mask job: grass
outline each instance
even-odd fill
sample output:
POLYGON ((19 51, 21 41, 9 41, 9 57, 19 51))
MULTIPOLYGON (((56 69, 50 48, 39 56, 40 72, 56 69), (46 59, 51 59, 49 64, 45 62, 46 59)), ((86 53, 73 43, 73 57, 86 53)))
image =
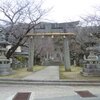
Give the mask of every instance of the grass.
POLYGON ((100 77, 96 77, 88 76, 89 77, 83 76, 81 75, 80 72, 82 69, 82 67, 77 67, 71 66, 71 72, 69 72, 65 71, 64 66, 60 66, 60 70, 59 68, 60 74, 60 79, 65 80, 87 80, 96 81, 100 81, 100 77))
MULTIPOLYGON (((24 77, 29 75, 33 73, 34 72, 31 72, 27 71, 27 68, 19 68, 15 70, 13 70, 13 74, 10 75, 0 76, 0 78, 12 78, 19 79, 24 78, 24 77)), ((44 66, 40 66, 36 65, 37 66, 33 66, 33 71, 36 72, 45 68, 44 66)))

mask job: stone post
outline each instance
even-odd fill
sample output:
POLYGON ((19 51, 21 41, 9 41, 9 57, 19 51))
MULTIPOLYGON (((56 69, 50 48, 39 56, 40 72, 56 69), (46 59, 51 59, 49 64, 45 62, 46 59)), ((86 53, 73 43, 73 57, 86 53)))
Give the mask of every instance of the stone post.
POLYGON ((29 40, 29 54, 28 65, 28 69, 26 70, 30 71, 33 71, 34 59, 34 37, 32 35, 29 40))
POLYGON ((70 58, 69 49, 69 45, 68 38, 66 36, 64 39, 64 62, 65 70, 67 71, 71 71, 70 66, 70 58))

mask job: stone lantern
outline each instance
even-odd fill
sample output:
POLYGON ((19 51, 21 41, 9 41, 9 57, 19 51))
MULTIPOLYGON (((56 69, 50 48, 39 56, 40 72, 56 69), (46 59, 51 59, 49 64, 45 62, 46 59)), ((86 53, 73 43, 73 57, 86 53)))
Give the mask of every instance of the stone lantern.
POLYGON ((88 47, 87 50, 89 50, 90 53, 87 59, 85 57, 84 60, 86 63, 84 65, 83 69, 81 73, 83 76, 100 76, 100 67, 99 60, 97 55, 95 55, 94 51, 98 48, 95 47, 88 47))
POLYGON ((5 57, 7 56, 5 56, 7 49, 6 51, 6 47, 9 43, 4 39, 4 35, 0 34, 0 75, 8 75, 12 73, 12 71, 10 67, 10 60, 5 57))

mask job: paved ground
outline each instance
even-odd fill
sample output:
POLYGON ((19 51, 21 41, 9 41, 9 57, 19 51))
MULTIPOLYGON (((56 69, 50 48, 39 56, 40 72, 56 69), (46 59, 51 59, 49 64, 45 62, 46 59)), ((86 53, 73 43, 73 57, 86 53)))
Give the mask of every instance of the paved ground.
MULTIPOLYGON (((47 85, 21 85, 15 84, 17 85, 5 84, 0 84, 0 100, 13 100, 10 98, 14 97, 15 94, 19 92, 30 92, 32 93, 31 98, 30 100, 100 100, 100 86, 67 86, 47 85), (83 90, 87 90, 93 94, 94 95, 96 95, 96 97, 92 97, 84 98, 80 97, 75 91, 81 91, 83 90)), ((24 79, 39 80, 59 80, 59 67, 57 66, 50 66, 46 68, 45 69, 38 72, 34 73, 31 75, 24 78, 24 79)))
POLYGON ((31 80, 59 80, 59 66, 48 66, 48 67, 42 70, 37 72, 32 72, 34 73, 30 75, 24 78, 24 79, 31 80))
POLYGON ((47 87, 47 85, 43 86, 35 85, 10 85, 0 84, 0 100, 12 100, 11 97, 15 95, 18 92, 30 92, 32 93, 32 97, 31 95, 32 99, 30 100, 100 100, 100 86, 96 87, 84 86, 85 87, 75 86, 52 86, 48 85, 47 87), (88 90, 93 94, 97 96, 98 97, 93 97, 83 98, 78 95, 75 91, 79 91, 77 90, 88 90))

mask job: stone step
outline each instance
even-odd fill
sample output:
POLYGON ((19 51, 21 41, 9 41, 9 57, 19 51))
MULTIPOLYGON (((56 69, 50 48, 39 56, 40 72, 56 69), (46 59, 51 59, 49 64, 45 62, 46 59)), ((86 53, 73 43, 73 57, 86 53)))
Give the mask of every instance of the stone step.
POLYGON ((49 81, 51 80, 47 81, 43 80, 37 80, 39 81, 35 80, 37 81, 33 80, 0 80, 0 84, 17 84, 30 85, 60 85, 64 86, 62 85, 67 86, 100 86, 100 82, 98 81, 51 81, 53 80, 49 81))

